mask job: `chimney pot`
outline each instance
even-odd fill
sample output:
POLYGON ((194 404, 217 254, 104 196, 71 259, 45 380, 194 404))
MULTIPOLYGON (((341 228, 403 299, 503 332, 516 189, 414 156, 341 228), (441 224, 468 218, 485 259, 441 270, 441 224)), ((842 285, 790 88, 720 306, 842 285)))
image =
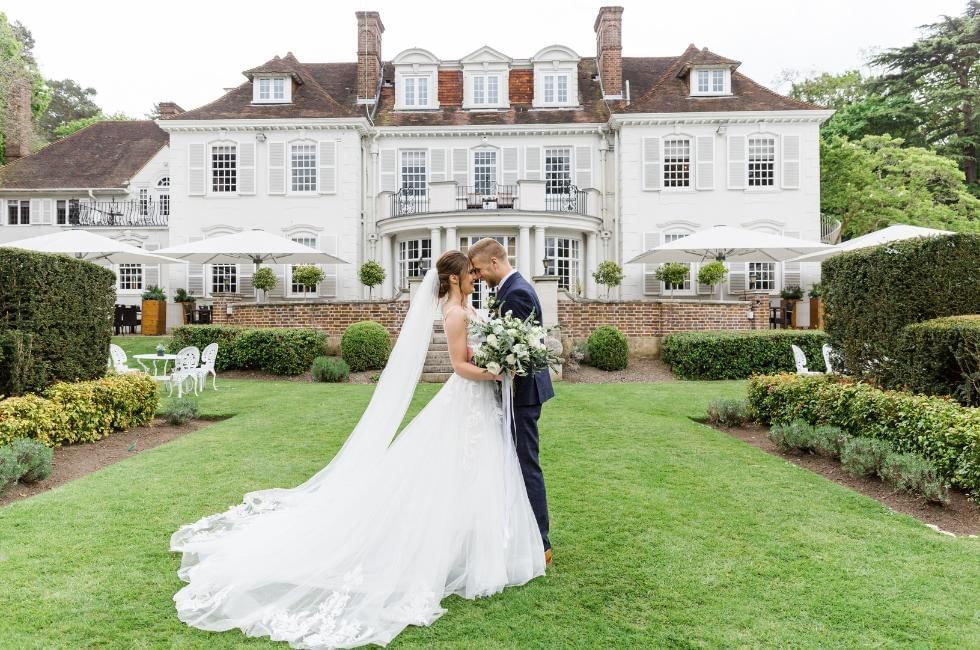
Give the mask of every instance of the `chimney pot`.
POLYGON ((158 109, 160 119, 168 119, 185 112, 180 106, 173 102, 159 102, 158 109))
POLYGON ((623 94, 622 45, 621 35, 623 6, 606 6, 600 8, 599 12, 594 24, 597 46, 597 62, 600 80, 604 96, 612 98, 621 98, 623 94))
POLYGON ((16 75, 11 81, 9 88, 8 112, 5 136, 5 163, 30 155, 33 136, 31 101, 32 97, 32 82, 26 75, 16 75))

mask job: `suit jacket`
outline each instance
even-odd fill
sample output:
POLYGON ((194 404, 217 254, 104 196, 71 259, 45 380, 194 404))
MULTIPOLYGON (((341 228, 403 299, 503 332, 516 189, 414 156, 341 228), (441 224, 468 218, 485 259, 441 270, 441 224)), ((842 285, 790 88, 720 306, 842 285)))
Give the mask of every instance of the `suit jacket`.
MULTIPOLYGON (((533 313, 533 320, 539 323, 543 322, 542 308, 533 286, 519 273, 514 273, 506 282, 497 289, 494 310, 505 315, 509 310, 516 318, 525 319, 533 313)), ((541 404, 554 396, 553 388, 548 369, 543 369, 531 375, 514 378, 514 406, 541 404)))

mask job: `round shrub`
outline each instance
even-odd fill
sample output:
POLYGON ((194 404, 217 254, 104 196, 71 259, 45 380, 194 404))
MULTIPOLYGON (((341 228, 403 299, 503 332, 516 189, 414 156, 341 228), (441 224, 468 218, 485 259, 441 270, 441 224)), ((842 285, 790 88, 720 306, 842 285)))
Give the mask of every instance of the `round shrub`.
POLYGON ((175 426, 183 424, 198 417, 199 413, 199 407, 196 399, 188 397, 172 398, 164 405, 162 414, 166 419, 169 424, 175 426))
POLYGON ((5 490, 16 482, 21 473, 21 467, 17 460, 17 455, 10 446, 0 447, 0 495, 5 490))
POLYGON ((377 370, 384 368, 391 350, 391 343, 386 329, 379 323, 372 321, 362 321, 350 325, 345 331, 341 339, 341 352, 343 360, 348 364, 350 371, 377 370))
POLYGON ((614 326, 605 325, 598 328, 590 335, 587 343, 591 365, 604 370, 621 370, 627 368, 629 352, 626 337, 614 326))
POLYGON ((311 374, 314 381, 321 382, 329 382, 334 383, 347 381, 350 372, 350 368, 346 362, 341 358, 321 356, 314 359, 311 369, 311 374))
POLYGON ((887 442, 875 439, 859 437, 848 440, 841 450, 841 461, 845 470, 855 476, 873 476, 879 473, 886 457, 892 451, 891 447, 887 442))
POLYGON ((52 470, 53 450, 36 441, 24 438, 18 438, 13 441, 9 448, 13 450, 20 468, 20 475, 18 480, 25 483, 33 483, 41 481, 49 477, 52 470))

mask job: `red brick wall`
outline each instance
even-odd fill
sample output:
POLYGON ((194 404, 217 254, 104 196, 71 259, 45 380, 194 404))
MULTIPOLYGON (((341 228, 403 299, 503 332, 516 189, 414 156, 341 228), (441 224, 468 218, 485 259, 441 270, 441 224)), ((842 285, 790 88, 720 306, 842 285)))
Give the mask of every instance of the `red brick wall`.
POLYGON ((440 106, 461 106, 463 101, 463 75, 462 71, 456 70, 438 71, 438 98, 440 106))
POLYGON ((511 70, 509 74, 509 95, 511 104, 532 104, 534 93, 534 74, 533 70, 511 70))
POLYGON ((213 303, 213 320, 215 324, 248 326, 253 327, 312 327, 325 332, 328 337, 340 336, 348 326, 355 322, 366 320, 372 320, 383 324, 393 338, 397 336, 409 306, 408 301, 381 302, 356 301, 352 302, 309 303, 280 303, 258 304, 251 302, 241 302, 235 297, 215 296, 213 303), (227 314, 228 303, 233 303, 232 315, 227 314))

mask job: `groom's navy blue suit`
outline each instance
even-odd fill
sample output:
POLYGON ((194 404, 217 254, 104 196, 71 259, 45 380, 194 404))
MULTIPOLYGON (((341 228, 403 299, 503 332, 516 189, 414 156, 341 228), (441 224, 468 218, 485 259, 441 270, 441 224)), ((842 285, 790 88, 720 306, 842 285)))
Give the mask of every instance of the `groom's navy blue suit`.
MULTIPOLYGON (((537 422, 544 402, 554 396, 549 370, 545 369, 529 376, 514 378, 514 438, 527 493, 541 533, 545 550, 550 549, 549 533, 549 520, 544 480, 539 461, 539 438, 537 422)), ((514 273, 497 289, 494 309, 505 315, 509 310, 516 318, 525 319, 533 313, 535 321, 543 322, 541 305, 533 286, 518 273, 514 273)))

